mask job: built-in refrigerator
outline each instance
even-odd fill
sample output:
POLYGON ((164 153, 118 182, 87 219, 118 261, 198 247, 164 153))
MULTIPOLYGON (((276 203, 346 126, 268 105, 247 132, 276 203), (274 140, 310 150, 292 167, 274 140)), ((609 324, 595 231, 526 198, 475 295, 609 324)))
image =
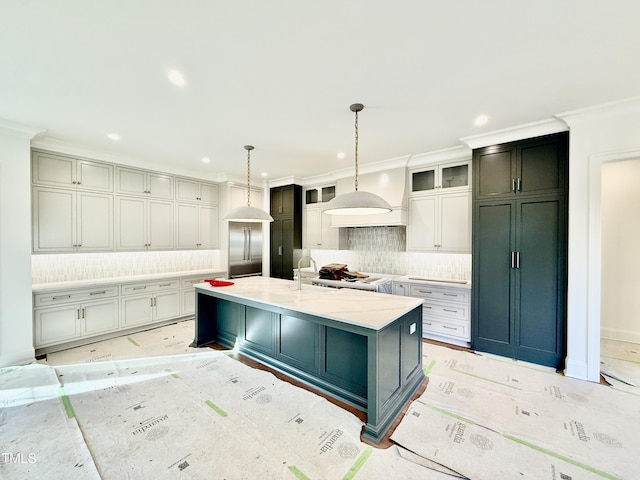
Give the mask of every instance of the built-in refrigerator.
POLYGON ((247 276, 262 275, 262 223, 229 222, 229 245, 228 272, 229 278, 235 278, 247 276))

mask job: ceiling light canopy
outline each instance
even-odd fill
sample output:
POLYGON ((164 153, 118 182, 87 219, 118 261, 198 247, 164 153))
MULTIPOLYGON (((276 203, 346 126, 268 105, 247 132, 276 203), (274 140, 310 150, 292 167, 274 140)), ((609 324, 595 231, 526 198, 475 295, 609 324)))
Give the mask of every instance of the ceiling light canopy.
POLYGON ((269 213, 256 207, 252 207, 250 204, 250 195, 251 191, 250 184, 250 152, 255 148, 250 145, 245 145, 244 147, 247 151, 247 205, 236 208, 229 212, 223 219, 224 221, 245 222, 263 222, 265 221, 272 222, 273 220, 269 213))
POLYGON ((324 212, 331 215, 364 215, 386 213, 392 210, 391 206, 382 198, 372 193, 364 191, 358 191, 358 112, 363 111, 364 105, 357 103, 350 106, 350 110, 355 113, 355 191, 337 196, 329 202, 324 212))

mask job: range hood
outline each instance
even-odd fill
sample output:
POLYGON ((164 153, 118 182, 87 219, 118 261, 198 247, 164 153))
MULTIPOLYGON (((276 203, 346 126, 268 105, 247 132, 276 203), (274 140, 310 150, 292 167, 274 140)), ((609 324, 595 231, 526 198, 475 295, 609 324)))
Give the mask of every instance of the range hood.
MULTIPOLYGON (((331 215, 331 227, 394 226, 407 226, 407 209, 406 168, 402 167, 358 175, 358 190, 374 193, 387 201, 392 208, 392 212, 372 215, 331 215)), ((336 184, 336 196, 354 191, 354 177, 339 179, 336 184)))

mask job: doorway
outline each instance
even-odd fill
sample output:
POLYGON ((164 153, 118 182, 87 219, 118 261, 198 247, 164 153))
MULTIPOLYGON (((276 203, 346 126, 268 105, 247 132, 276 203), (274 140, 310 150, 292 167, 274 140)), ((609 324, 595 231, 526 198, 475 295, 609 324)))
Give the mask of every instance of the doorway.
POLYGON ((600 332, 600 357, 601 372, 608 381, 625 388, 631 386, 640 388, 640 303, 637 296, 640 288, 640 217, 637 213, 640 206, 640 189, 637 184, 640 177, 640 157, 628 160, 603 163, 601 173, 601 309, 600 332))

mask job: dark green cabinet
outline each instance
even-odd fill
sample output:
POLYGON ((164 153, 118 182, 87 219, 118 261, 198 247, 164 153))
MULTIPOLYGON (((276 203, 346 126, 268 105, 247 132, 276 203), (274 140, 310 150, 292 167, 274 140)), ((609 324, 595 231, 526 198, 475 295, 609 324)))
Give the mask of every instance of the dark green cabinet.
POLYGON ((297 265, 302 246, 302 187, 298 185, 288 185, 286 186, 272 188, 270 194, 271 215, 274 219, 270 226, 270 276, 293 280, 293 270, 297 265))
POLYGON ((486 199, 536 194, 564 194, 566 190, 568 136, 564 133, 545 136, 522 141, 486 147, 474 150, 473 159, 473 173, 474 177, 473 192, 474 200, 486 199))
POLYGON ((474 349, 559 368, 563 367, 566 345, 567 179, 567 134, 560 134, 515 144, 503 145, 474 151, 474 187, 485 189, 474 193, 473 224, 472 345, 474 349), (503 189, 500 179, 511 182, 512 189, 503 189), (488 173, 492 168, 495 174, 492 179, 488 173))

